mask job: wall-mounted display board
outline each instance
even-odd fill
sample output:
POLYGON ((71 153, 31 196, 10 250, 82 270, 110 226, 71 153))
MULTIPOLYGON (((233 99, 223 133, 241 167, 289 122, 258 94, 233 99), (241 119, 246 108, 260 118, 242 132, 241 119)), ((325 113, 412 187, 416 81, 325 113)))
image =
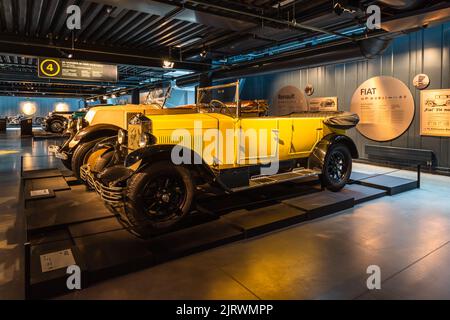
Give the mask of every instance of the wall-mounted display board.
POLYGON ((116 82, 118 78, 118 71, 116 65, 102 64, 94 62, 81 61, 64 59, 50 58, 38 58, 38 76, 42 78, 79 80, 84 81, 97 81, 116 82))
POLYGON ((338 109, 338 97, 315 97, 313 98, 309 98, 308 102, 310 111, 337 111, 338 109))
POLYGON ((304 94, 300 89, 294 86, 285 86, 279 90, 274 98, 273 104, 274 108, 271 112, 272 115, 287 115, 294 112, 307 111, 308 109, 308 104, 304 94))
POLYGON ((421 91, 421 116, 420 135, 435 136, 450 137, 450 89, 442 89, 440 90, 427 90, 421 91))
POLYGON ((393 140, 399 137, 408 129, 412 122, 414 117, 414 99, 408 87, 401 81, 395 78, 387 76, 378 76, 365 81, 356 91, 353 96, 351 102, 351 111, 358 114, 361 120, 356 129, 364 136, 369 139, 380 142, 393 140))

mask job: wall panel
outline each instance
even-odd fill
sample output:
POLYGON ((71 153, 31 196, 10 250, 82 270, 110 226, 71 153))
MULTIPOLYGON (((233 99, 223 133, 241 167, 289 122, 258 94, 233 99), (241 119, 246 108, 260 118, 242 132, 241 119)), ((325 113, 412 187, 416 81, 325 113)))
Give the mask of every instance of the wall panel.
POLYGON ((286 85, 295 85, 302 89, 309 83, 313 84, 315 88, 314 96, 338 96, 340 110, 349 110, 350 101, 354 92, 360 84, 371 77, 383 75, 396 77, 405 83, 410 89, 415 100, 415 117, 411 126, 402 136, 393 141, 381 143, 374 142, 367 139, 354 130, 349 134, 355 141, 361 154, 365 156, 363 152, 365 144, 377 144, 413 148, 431 149, 436 154, 439 166, 450 168, 450 138, 442 137, 420 137, 420 91, 413 87, 412 80, 417 73, 427 73, 432 81, 429 89, 450 88, 450 22, 441 25, 405 35, 395 39, 390 47, 380 56, 373 59, 350 62, 342 64, 331 64, 321 67, 307 68, 286 72, 265 76, 253 77, 258 79, 258 89, 252 77, 248 78, 243 89, 242 97, 249 95, 253 98, 266 98, 271 102, 278 89, 286 85), (262 95, 255 96, 255 91, 262 95))
POLYGON ((48 113, 55 110, 55 105, 61 102, 66 103, 69 107, 69 111, 75 111, 84 106, 84 101, 79 99, 70 99, 48 98, 33 97, 27 98, 22 97, 0 96, 0 117, 13 116, 23 113, 20 107, 20 103, 24 101, 28 101, 35 102, 37 106, 36 114, 32 115, 35 117, 37 116, 42 117, 46 116, 48 113))

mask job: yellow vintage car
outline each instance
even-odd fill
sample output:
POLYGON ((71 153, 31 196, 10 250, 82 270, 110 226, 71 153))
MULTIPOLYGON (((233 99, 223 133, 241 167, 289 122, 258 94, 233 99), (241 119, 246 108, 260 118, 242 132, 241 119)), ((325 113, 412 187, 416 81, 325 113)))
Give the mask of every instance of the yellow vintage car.
POLYGON ((188 215, 196 193, 205 185, 218 187, 226 192, 234 192, 317 175, 321 178, 323 186, 333 191, 339 191, 347 182, 350 176, 353 158, 359 157, 354 142, 344 133, 357 124, 360 118, 354 114, 335 112, 294 113, 284 116, 270 116, 261 111, 258 101, 243 103, 239 98, 239 83, 198 89, 196 107, 189 113, 178 115, 138 115, 129 122, 127 131, 119 130, 118 143, 126 156, 124 164, 109 167, 99 173, 91 170, 104 153, 101 148, 82 170, 85 176, 109 205, 124 205, 128 223, 143 236, 169 229, 178 224, 188 215))

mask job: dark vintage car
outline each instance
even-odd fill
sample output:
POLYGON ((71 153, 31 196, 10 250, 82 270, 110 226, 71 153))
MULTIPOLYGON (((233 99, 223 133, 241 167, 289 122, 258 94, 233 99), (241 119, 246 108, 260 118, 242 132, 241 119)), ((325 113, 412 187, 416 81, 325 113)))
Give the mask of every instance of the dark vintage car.
POLYGON ((53 111, 55 112, 50 112, 44 119, 41 124, 43 129, 48 132, 57 133, 63 133, 66 129, 69 122, 72 118, 73 111, 53 111))

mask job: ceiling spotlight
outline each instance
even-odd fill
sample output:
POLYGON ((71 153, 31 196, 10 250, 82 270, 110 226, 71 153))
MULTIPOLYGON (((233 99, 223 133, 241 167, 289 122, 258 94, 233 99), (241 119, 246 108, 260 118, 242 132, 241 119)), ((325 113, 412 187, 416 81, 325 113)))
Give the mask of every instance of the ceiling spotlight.
POLYGON ((57 49, 62 56, 69 59, 73 58, 73 53, 69 53, 60 49, 57 49))
POLYGON ((164 60, 163 63, 162 67, 165 69, 172 69, 174 66, 174 62, 172 62, 168 60, 164 60))
POLYGON ((200 57, 205 58, 208 54, 209 53, 205 50, 202 50, 200 53, 200 57))

